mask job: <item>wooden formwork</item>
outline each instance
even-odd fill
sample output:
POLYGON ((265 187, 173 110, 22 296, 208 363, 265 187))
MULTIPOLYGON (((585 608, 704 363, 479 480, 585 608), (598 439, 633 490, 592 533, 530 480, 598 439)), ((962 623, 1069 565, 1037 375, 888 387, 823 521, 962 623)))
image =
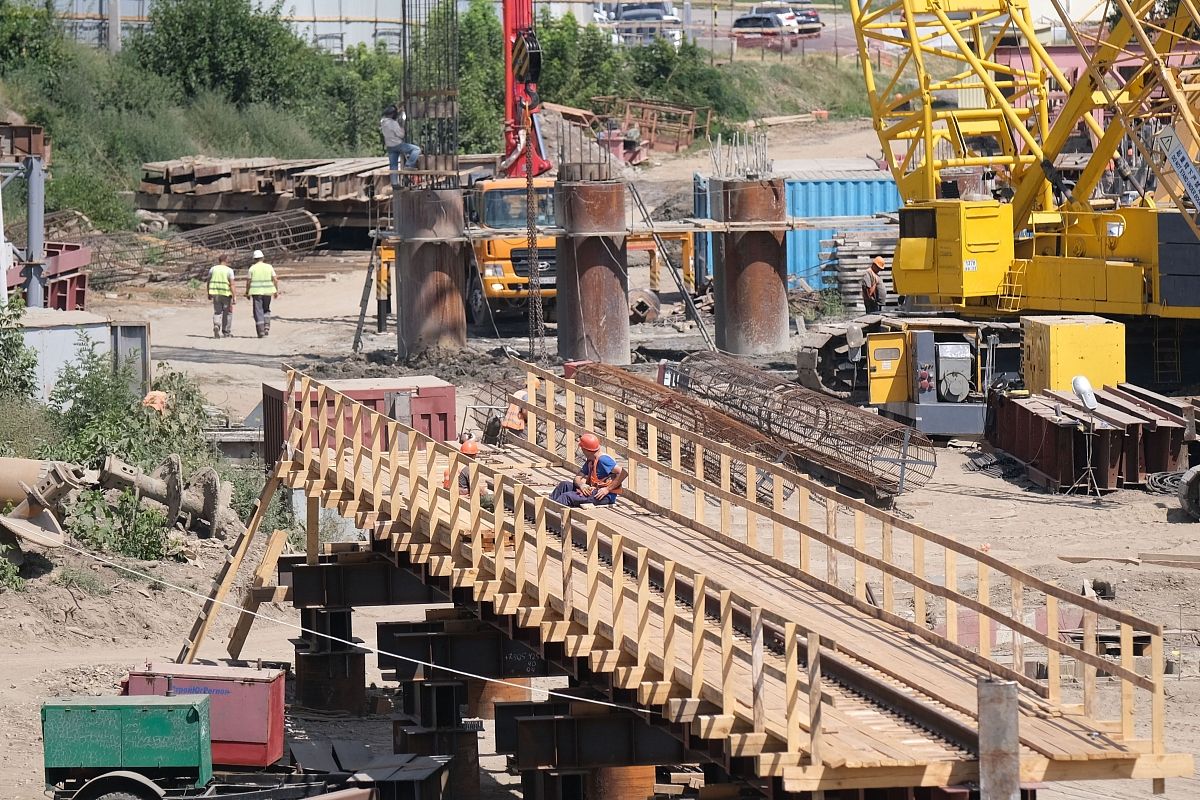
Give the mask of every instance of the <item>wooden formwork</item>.
MULTIPOLYGON (((373 533, 375 550, 390 552, 396 565, 453 592, 456 599, 512 633, 533 634, 544 656, 662 715, 675 734, 723 754, 726 768, 774 792, 794 793, 829 789, 949 785, 978 779, 977 679, 996 674, 1020 684, 1021 779, 1032 781, 1127 777, 1160 779, 1191 774, 1192 758, 1165 750, 1162 627, 1047 583, 973 548, 838 494, 785 469, 681 430, 530 365, 527 387, 528 438, 474 460, 291 370, 288 389, 318 398, 288 417, 288 443, 257 508, 282 484, 303 490, 310 499, 310 518, 324 505, 373 533), (567 509, 547 499, 547 489, 576 469, 576 435, 593 430, 630 471, 621 501, 613 507, 567 509), (772 503, 756 502, 754 480, 744 496, 729 488, 735 463, 749 475, 771 476, 772 503), (1116 630, 1121 647, 1116 660, 1097 654, 1097 635, 1105 629, 1116 630), (467 468, 472 489, 465 497, 442 487, 442 476, 467 468), (1067 642, 1058 622, 1069 607, 1081 619, 1080 645, 1067 642), (719 454, 718 474, 704 475, 706 458, 680 459, 684 445, 719 454), (1098 720, 1099 698, 1107 691, 1119 697, 1117 720, 1098 720), (1139 670, 1134 659, 1133 639, 1149 640, 1149 667, 1139 670), (1028 677, 1025 658, 1036 653, 1045 660, 1045 678, 1028 677), (1064 658, 1079 666, 1078 685, 1067 685, 1064 658), (512 549, 487 546, 493 536, 512 537, 512 549), (494 513, 481 504, 487 485, 496 497, 494 513), (623 440, 615 436, 618 413, 629 419, 623 440)), ((209 600, 181 656, 191 659, 211 624, 217 602, 209 600)), ((257 510, 233 553, 239 562, 262 517, 257 510)), ((309 525, 308 563, 317 562, 316 525, 309 525)), ((228 568, 214 586, 214 598, 233 580, 228 568)))

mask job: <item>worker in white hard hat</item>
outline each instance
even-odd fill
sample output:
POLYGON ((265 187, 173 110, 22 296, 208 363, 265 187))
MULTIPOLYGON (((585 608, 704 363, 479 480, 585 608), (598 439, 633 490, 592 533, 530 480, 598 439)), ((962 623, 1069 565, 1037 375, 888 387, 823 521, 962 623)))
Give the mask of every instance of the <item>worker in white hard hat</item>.
POLYGON ((257 334, 259 338, 269 335, 270 329, 272 299, 280 293, 277 275, 272 265, 264 261, 264 253, 260 250, 254 250, 253 255, 254 263, 250 266, 247 283, 247 298, 251 300, 253 305, 253 313, 257 334))
POLYGON ((232 337, 232 319, 236 293, 235 277, 233 269, 223 262, 217 264, 210 268, 208 283, 207 287, 208 295, 213 304, 213 338, 232 337))

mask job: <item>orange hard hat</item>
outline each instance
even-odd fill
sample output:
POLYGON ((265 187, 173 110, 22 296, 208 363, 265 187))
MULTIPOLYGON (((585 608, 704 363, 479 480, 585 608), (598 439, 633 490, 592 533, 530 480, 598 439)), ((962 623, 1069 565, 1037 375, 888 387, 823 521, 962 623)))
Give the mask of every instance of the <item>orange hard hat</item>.
POLYGON ((886 262, 884 258, 880 256, 875 256, 872 260, 872 264, 873 264, 882 268, 886 267, 886 262))
POLYGON ((587 452, 595 452, 599 451, 601 446, 598 437, 591 433, 585 433, 580 437, 579 444, 580 448, 587 452))
POLYGON ((465 455, 474 456, 479 454, 480 450, 479 442, 473 439, 469 439, 460 445, 460 452, 465 455))

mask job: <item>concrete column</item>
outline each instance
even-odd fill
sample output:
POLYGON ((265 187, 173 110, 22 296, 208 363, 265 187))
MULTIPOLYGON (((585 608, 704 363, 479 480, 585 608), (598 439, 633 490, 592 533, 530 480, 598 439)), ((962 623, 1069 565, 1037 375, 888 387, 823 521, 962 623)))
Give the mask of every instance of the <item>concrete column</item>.
POLYGON ((108 49, 113 53, 118 53, 121 49, 122 43, 121 39, 122 17, 120 4, 121 0, 107 0, 108 23, 107 42, 108 49))
POLYGON ((1010 681, 1003 681, 980 678, 977 685, 978 696, 980 795, 982 800, 1020 800, 1020 744, 1018 734, 1019 717, 1017 683, 1010 681))
MULTIPOLYGON (((716 345, 720 350, 739 355, 771 354, 787 350, 790 318, 787 297, 786 239, 783 229, 718 233, 714 238, 713 270, 715 295, 716 345)), ((761 180, 710 180, 711 217, 719 222, 746 223, 787 220, 785 180, 777 178, 761 180)))
POLYGON ((46 304, 44 269, 45 257, 45 226, 44 222, 45 202, 45 174, 44 165, 41 158, 33 156, 26 158, 27 198, 27 233, 26 264, 21 271, 25 281, 26 305, 32 308, 43 308, 46 304))
POLYGON ((400 239, 395 267, 397 306, 397 349, 401 358, 408 358, 430 350, 460 350, 466 346, 467 336, 464 300, 467 245, 465 237, 464 202, 462 189, 417 189, 397 189, 393 199, 393 216, 400 239))
POLYGON ((566 232, 556 245, 557 279, 558 353, 565 360, 588 360, 617 365, 630 364, 630 350, 625 205, 625 184, 620 180, 557 182, 555 194, 556 219, 566 232))

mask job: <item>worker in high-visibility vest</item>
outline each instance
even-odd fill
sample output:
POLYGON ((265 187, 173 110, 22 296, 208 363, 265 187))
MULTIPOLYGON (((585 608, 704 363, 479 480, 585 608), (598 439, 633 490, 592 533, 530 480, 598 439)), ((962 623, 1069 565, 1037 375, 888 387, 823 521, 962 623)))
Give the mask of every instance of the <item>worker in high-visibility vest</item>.
POLYGON ((207 290, 213 305, 213 338, 232 337, 232 318, 236 292, 234 270, 227 265, 220 263, 210 268, 207 290))
POLYGON ((621 492, 621 486, 627 474, 612 456, 602 452, 599 438, 590 432, 580 437, 579 446, 584 455, 584 461, 577 475, 571 480, 558 483, 549 498, 566 506, 577 507, 589 503, 597 505, 613 505, 621 492))
POLYGON ((264 255, 261 250, 254 250, 253 255, 255 262, 249 269, 246 297, 253 302, 253 312, 257 335, 260 339, 270 333, 271 309, 272 299, 280 293, 277 276, 273 266, 264 261, 264 255))

